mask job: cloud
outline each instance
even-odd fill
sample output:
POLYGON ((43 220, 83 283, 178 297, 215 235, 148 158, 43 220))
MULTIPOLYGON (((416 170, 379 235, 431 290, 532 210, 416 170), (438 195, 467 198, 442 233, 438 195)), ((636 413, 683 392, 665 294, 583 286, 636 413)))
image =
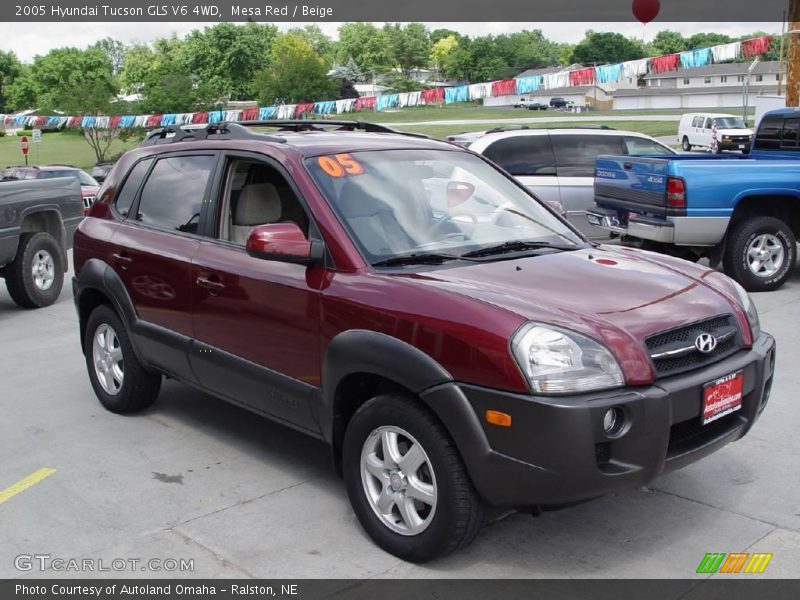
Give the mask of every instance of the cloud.
MULTIPOLYGON (((211 23, 180 23, 142 22, 138 23, 116 22, 112 23, 85 22, 81 23, 7 23, 0 39, 0 48, 7 51, 12 50, 24 61, 30 61, 36 54, 45 54, 51 49, 65 46, 86 47, 101 39, 108 37, 117 39, 127 44, 140 42, 148 43, 158 38, 174 35, 182 37, 193 30, 211 25, 211 23)), ((711 31, 737 36, 760 30, 778 34, 781 29, 780 23, 769 22, 759 23, 661 23, 644 26, 637 23, 536 23, 502 22, 478 23, 449 22, 445 23, 425 23, 431 28, 450 28, 471 36, 509 33, 526 29, 542 29, 545 35, 554 41, 576 43, 582 39, 587 29, 618 32, 628 36, 651 40, 660 30, 667 29, 679 30, 684 35, 711 31)), ((335 37, 340 23, 315 23, 329 36, 335 37)), ((279 28, 283 30, 303 26, 311 23, 279 23, 279 28)))

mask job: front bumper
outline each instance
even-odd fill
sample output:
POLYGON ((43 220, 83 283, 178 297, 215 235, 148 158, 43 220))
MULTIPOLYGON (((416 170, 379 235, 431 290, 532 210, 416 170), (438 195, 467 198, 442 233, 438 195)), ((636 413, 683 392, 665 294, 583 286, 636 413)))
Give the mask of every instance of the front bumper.
POLYGON ((563 505, 646 484, 661 475, 689 464, 720 449, 724 445, 745 435, 763 410, 768 400, 774 372, 775 342, 770 335, 762 333, 754 345, 706 368, 658 380, 651 386, 564 397, 539 397, 509 393, 463 384, 440 385, 422 396, 439 415, 453 436, 478 492, 491 505, 517 507, 563 505), (740 410, 705 426, 700 425, 703 385, 739 370, 744 372, 743 406, 740 410), (622 407, 629 424, 628 432, 616 439, 611 439, 602 431, 603 414, 612 406, 622 407), (483 417, 487 409, 501 411, 512 415, 512 427, 487 425, 483 417))

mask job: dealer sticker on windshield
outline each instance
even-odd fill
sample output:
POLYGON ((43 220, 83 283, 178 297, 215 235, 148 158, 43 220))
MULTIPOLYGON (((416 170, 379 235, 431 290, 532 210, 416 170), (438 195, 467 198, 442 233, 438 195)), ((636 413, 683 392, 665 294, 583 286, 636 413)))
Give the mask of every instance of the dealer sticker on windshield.
POLYGON ((742 408, 743 394, 743 374, 741 371, 726 376, 704 386, 703 398, 702 424, 706 425, 742 408))

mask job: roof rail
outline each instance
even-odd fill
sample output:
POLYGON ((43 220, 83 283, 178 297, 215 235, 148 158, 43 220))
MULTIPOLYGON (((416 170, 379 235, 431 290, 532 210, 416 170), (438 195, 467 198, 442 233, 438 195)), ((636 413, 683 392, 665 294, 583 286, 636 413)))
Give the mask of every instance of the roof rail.
POLYGON ((207 125, 167 126, 156 129, 148 134, 140 146, 149 146, 199 140, 254 139, 279 143, 287 143, 284 138, 251 131, 240 124, 229 122, 221 122, 207 125))
POLYGON ((535 129, 546 130, 571 129, 604 130, 615 130, 615 128, 604 125, 591 124, 564 125, 550 126, 545 125, 541 127, 530 127, 526 125, 516 126, 497 127, 486 131, 486 134, 506 132, 508 131, 527 130, 535 129))
POLYGON ((351 131, 360 130, 373 133, 389 133, 424 138, 431 138, 425 134, 399 131, 389 127, 359 120, 354 121, 268 120, 257 120, 240 122, 222 122, 204 125, 166 126, 151 131, 139 146, 149 146, 198 140, 255 139, 277 143, 286 143, 287 139, 264 132, 251 131, 250 127, 273 127, 281 131, 351 131))
POLYGON ((389 133, 414 137, 431 138, 426 134, 402 131, 380 124, 358 120, 257 120, 240 122, 236 123, 245 127, 274 127, 284 131, 332 131, 349 131, 359 130, 371 133, 389 133))

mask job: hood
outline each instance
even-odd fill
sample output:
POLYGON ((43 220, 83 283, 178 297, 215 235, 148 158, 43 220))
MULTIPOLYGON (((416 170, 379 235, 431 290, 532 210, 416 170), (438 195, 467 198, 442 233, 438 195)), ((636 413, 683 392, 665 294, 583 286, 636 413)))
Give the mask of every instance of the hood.
POLYGON ((397 276, 412 278, 415 283, 466 296, 512 312, 527 320, 543 322, 578 331, 603 342, 616 354, 630 383, 650 383, 652 373, 642 340, 649 335, 722 314, 735 314, 741 323, 740 311, 726 295, 703 280, 715 271, 673 258, 622 247, 604 246, 589 249, 467 265, 462 267, 438 269, 431 272, 397 276), (639 369, 628 369, 625 364, 639 364, 639 369))
POLYGON ((718 129, 718 135, 733 136, 753 136, 753 131, 749 129, 718 129))

